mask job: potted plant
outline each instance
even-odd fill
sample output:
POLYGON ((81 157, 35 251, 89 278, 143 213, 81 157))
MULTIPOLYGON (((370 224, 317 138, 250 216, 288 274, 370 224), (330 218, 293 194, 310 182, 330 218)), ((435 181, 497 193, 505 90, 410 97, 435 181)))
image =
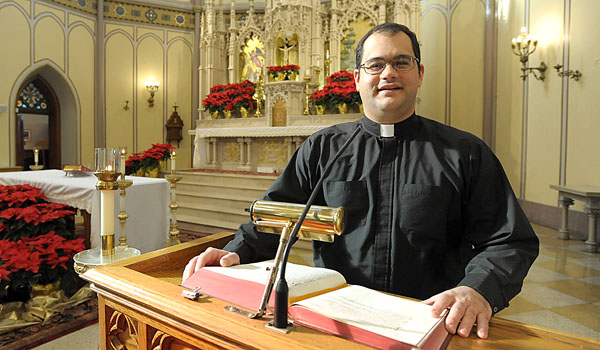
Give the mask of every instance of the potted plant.
POLYGON ((217 119, 217 115, 219 112, 223 112, 226 118, 232 118, 232 111, 241 111, 242 106, 243 107, 250 110, 251 105, 256 106, 255 102, 252 97, 255 91, 255 83, 248 80, 246 80, 239 83, 235 83, 222 85, 216 85, 211 88, 211 93, 203 100, 203 106, 206 111, 210 112, 213 119, 217 119))
POLYGON ((77 287, 79 280, 73 269, 72 257, 78 252, 84 249, 83 238, 74 239, 74 218, 75 210, 67 205, 48 202, 40 190, 29 185, 17 185, 15 186, 0 186, 0 303, 12 301, 27 301, 31 290, 34 286, 51 284, 54 289, 60 288, 66 291, 71 291, 73 287, 77 287))
POLYGON ((323 88, 323 89, 315 91, 311 96, 318 114, 322 108, 316 106, 324 106, 331 111, 337 110, 340 113, 348 113, 348 107, 352 105, 359 105, 361 102, 360 96, 356 88, 353 75, 347 71, 339 71, 326 78, 327 84, 323 88))
POLYGON ((160 162, 171 158, 171 151, 175 149, 175 147, 169 144, 165 144, 157 143, 143 152, 133 153, 126 161, 126 174, 131 175, 157 177, 160 170, 160 162))
POLYGON ((274 66, 270 66, 266 67, 268 72, 268 75, 271 81, 294 80, 298 77, 300 67, 298 65, 290 64, 291 65, 274 66))

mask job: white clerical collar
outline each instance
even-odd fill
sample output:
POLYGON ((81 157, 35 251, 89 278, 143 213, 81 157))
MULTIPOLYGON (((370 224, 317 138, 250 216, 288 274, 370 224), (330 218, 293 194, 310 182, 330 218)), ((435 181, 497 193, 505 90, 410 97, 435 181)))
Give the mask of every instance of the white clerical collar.
POLYGON ((393 124, 380 124, 380 136, 383 137, 394 137, 395 125, 393 124))

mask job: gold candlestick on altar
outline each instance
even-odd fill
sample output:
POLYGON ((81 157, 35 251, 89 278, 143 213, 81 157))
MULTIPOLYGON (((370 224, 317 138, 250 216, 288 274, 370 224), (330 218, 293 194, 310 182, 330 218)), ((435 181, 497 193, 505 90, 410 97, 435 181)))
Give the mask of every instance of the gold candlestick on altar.
POLYGON ((263 100, 264 100, 263 87, 263 72, 261 68, 261 72, 258 79, 256 83, 255 92, 253 96, 256 102, 256 111, 254 115, 256 117, 262 117, 261 109, 263 100))
POLYGON ((174 150, 171 154, 171 175, 165 176, 165 179, 170 182, 170 202, 169 206, 170 210, 170 222, 169 237, 168 241, 167 246, 172 246, 181 243, 179 236, 180 232, 177 227, 177 223, 176 210, 178 209, 178 205, 176 201, 176 183, 182 179, 182 176, 177 176, 175 168, 176 153, 174 150))
POLYGON ((120 211, 117 217, 120 223, 119 247, 130 247, 127 243, 126 221, 128 217, 126 210, 126 189, 131 186, 133 182, 125 179, 125 161, 126 149, 122 148, 120 152, 121 161, 120 162, 120 180, 117 181, 117 185, 120 191, 120 211))
POLYGON ((310 109, 309 105, 310 99, 310 91, 309 84, 311 80, 310 71, 308 68, 305 75, 304 74, 305 88, 305 107, 303 113, 303 115, 309 115, 310 113, 310 109))

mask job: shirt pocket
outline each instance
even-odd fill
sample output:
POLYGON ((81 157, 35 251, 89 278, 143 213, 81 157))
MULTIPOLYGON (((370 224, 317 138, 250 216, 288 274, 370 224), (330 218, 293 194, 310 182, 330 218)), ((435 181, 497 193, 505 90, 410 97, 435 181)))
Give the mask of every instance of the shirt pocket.
POLYGON ((400 227, 405 234, 410 244, 420 250, 429 250, 435 246, 439 249, 445 247, 448 207, 450 200, 450 193, 448 189, 440 186, 417 184, 402 184, 400 188, 400 227))
POLYGON ((329 181, 324 183, 324 196, 327 206, 334 207, 344 206, 347 226, 346 233, 357 227, 365 224, 369 206, 369 200, 366 181, 329 181))

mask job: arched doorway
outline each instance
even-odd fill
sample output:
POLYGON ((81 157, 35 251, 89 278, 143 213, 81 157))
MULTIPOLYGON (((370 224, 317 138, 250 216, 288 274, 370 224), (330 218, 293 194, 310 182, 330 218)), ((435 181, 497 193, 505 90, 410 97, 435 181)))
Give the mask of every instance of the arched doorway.
POLYGON ((17 95, 16 110, 16 143, 15 147, 16 153, 16 164, 23 166, 24 170, 28 170, 30 165, 34 164, 34 149, 39 149, 39 163, 47 169, 57 169, 61 168, 60 106, 54 91, 45 79, 39 75, 35 75, 22 84, 17 95))

